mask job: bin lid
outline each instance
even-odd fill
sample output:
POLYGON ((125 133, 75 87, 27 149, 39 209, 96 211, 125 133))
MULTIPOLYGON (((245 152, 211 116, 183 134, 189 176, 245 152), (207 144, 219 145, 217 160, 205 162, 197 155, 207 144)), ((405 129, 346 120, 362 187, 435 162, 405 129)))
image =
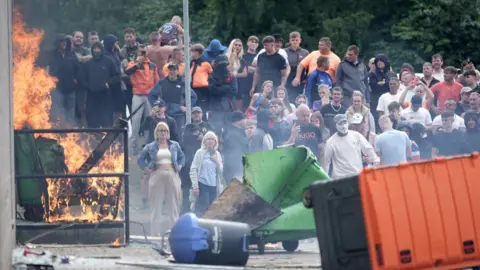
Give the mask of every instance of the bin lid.
POLYGON ((198 219, 194 213, 187 213, 180 217, 173 227, 172 227, 169 239, 170 248, 176 262, 181 263, 194 263, 196 257, 196 253, 199 251, 208 249, 208 244, 207 240, 208 236, 208 230, 198 226, 198 219))

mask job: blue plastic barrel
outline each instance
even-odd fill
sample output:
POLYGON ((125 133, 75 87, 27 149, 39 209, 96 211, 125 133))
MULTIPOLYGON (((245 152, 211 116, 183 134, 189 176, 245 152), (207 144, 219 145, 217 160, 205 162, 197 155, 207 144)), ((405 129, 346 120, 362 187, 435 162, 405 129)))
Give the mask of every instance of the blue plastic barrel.
POLYGON ((187 213, 181 217, 173 227, 169 236, 169 242, 171 251, 177 263, 213 265, 238 266, 242 266, 246 265, 249 256, 248 245, 248 239, 250 238, 251 230, 248 224, 235 222, 197 218, 195 214, 191 213, 187 213))

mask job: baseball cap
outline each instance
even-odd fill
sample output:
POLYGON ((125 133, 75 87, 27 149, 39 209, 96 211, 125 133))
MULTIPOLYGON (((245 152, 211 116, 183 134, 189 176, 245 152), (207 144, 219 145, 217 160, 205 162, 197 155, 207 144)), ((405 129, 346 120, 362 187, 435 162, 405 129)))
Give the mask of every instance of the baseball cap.
POLYGON ((198 106, 192 108, 192 113, 197 112, 201 112, 202 113, 203 112, 201 108, 198 106))
POLYGON ((347 116, 344 114, 337 114, 334 118, 333 120, 335 124, 342 121, 347 121, 347 116))
POLYGON ((470 87, 463 87, 460 92, 462 94, 467 93, 469 93, 474 90, 470 87))
POLYGON ((232 123, 235 123, 244 119, 245 119, 245 117, 243 113, 239 111, 234 111, 232 114, 232 115, 231 119, 232 123))
POLYGON ((168 65, 168 69, 178 69, 178 65, 175 63, 169 63, 168 65))
POLYGON ((364 116, 360 113, 354 113, 351 119, 351 124, 361 124, 363 121, 364 116))
POLYGON ((411 104, 414 105, 421 105, 422 103, 422 97, 415 95, 414 95, 411 100, 411 104))

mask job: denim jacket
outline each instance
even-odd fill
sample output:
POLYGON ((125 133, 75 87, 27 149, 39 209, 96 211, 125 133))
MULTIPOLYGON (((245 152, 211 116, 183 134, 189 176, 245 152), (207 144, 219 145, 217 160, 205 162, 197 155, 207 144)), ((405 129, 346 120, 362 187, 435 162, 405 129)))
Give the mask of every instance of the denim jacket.
MULTIPOLYGON (((157 165, 157 153, 159 149, 159 144, 156 140, 146 145, 141 152, 139 157, 137 161, 138 166, 143 170, 145 168, 154 170, 157 165)), ((185 157, 183 152, 179 144, 175 141, 169 140, 168 143, 168 148, 171 154, 172 161, 172 165, 173 165, 177 173, 181 170, 185 163, 185 157)))

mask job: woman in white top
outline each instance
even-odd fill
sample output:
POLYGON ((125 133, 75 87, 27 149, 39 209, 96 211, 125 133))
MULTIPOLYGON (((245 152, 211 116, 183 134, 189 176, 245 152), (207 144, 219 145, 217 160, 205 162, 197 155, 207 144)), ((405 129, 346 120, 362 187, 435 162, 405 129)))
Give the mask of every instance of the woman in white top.
POLYGON ((194 195, 198 196, 195 206, 195 213, 199 216, 203 214, 215 200, 222 191, 224 186, 222 177, 223 173, 223 163, 222 158, 218 150, 218 138, 213 132, 209 131, 204 136, 202 140, 202 145, 200 149, 196 151, 190 170, 190 177, 192 184, 192 188, 194 195))
POLYGON ((374 133, 376 132, 375 125, 375 120, 368 107, 364 105, 365 103, 365 98, 363 94, 359 91, 354 91, 352 95, 352 105, 348 108, 346 112, 347 118, 349 123, 351 123, 352 118, 355 113, 360 113, 367 121, 368 127, 368 131, 374 133))
POLYGON ((181 182, 178 174, 185 162, 185 156, 180 146, 177 142, 169 140, 170 134, 168 125, 161 121, 156 127, 154 133, 155 141, 146 145, 142 151, 137 161, 140 168, 145 170, 149 176, 148 189, 149 187, 149 202, 152 209, 151 218, 151 235, 160 236, 170 229, 175 223, 179 216, 181 195, 181 182))

